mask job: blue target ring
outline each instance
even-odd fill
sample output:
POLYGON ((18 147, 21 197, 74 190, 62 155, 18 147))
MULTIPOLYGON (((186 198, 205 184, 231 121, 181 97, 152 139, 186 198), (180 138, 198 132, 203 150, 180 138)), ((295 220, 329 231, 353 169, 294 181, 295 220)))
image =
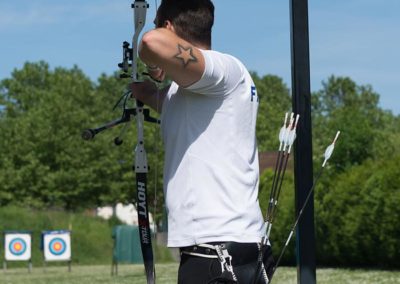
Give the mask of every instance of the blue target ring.
POLYGON ((51 240, 49 244, 49 250, 51 254, 58 256, 63 255, 66 250, 67 245, 66 244, 64 240, 60 238, 55 238, 51 240))
POLYGON ((13 255, 20 256, 25 253, 25 252, 27 248, 26 242, 21 238, 14 238, 9 244, 9 250, 13 255))

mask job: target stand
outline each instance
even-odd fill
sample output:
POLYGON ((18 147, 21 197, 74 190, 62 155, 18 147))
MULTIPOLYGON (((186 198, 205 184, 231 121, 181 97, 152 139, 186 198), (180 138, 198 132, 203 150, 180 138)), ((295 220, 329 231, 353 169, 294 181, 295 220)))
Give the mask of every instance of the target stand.
POLYGON ((43 252, 44 259, 43 263, 45 271, 48 262, 52 262, 63 261, 68 263, 68 271, 71 272, 71 232, 67 230, 59 230, 55 231, 43 231, 41 237, 41 248, 43 252))
POLYGON ((4 254, 3 269, 5 273, 7 269, 7 263, 17 261, 28 261, 28 272, 30 273, 32 269, 31 253, 32 233, 29 231, 4 231, 4 238, 3 236, 5 256, 4 254))

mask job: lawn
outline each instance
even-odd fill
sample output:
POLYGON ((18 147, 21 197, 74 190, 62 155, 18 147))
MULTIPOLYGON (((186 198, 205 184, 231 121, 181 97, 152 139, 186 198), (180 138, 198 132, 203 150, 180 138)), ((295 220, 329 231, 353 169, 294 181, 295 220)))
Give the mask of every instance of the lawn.
MULTIPOLYGON (((72 266, 72 272, 68 272, 67 267, 47 267, 45 272, 42 267, 37 267, 29 274, 27 269, 17 268, 11 268, 4 273, 0 272, 0 284, 64 284, 68 283, 75 284, 88 284, 115 283, 122 284, 126 283, 133 284, 146 284, 143 267, 140 265, 123 265, 119 267, 119 276, 110 276, 111 266, 98 265, 100 266, 72 266)), ((341 269, 321 269, 317 270, 317 283, 330 284, 359 284, 400 284, 400 271, 355 270, 341 269)), ((161 264, 156 266, 157 276, 157 283, 166 284, 176 283, 177 264, 161 264)), ((296 269, 283 267, 278 269, 274 279, 273 283, 296 284, 296 269)))

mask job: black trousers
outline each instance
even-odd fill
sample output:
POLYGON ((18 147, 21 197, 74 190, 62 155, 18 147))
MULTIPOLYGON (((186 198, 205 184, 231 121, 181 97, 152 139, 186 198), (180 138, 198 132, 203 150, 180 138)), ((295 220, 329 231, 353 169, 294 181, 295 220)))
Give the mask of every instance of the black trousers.
MULTIPOLYGON (((232 262, 233 270, 237 278, 237 282, 228 281, 221 277, 222 271, 221 265, 218 259, 214 258, 208 258, 190 255, 181 253, 181 258, 178 275, 178 284, 218 284, 223 283, 254 284, 266 284, 259 269, 260 269, 259 254, 257 244, 249 244, 227 243, 227 244, 234 244, 228 247, 228 251, 232 258, 232 262), (254 280, 258 277, 257 281, 254 280)), ((263 263, 269 278, 272 274, 274 263, 271 247, 267 246, 264 251, 263 263)))

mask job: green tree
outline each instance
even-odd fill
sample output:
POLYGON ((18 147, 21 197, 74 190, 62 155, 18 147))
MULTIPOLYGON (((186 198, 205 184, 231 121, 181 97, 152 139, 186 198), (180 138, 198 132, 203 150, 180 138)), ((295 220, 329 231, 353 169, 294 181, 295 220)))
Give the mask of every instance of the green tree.
POLYGON ((375 159, 390 158, 399 154, 400 154, 400 149, 398 145, 400 145, 400 116, 394 116, 390 111, 385 111, 382 115, 382 123, 379 127, 375 132, 375 137, 373 145, 373 150, 372 155, 375 159))
POLYGON ((400 177, 399 172, 400 158, 399 154, 391 159, 377 160, 367 160, 362 165, 356 166, 339 175, 329 188, 321 188, 317 190, 325 190, 326 194, 318 204, 316 210, 318 243, 317 247, 320 260, 327 265, 375 266, 399 268, 400 252, 400 246, 398 220, 400 220, 400 209, 398 205, 400 201, 400 177))
POLYGON ((289 90, 281 78, 273 75, 266 75, 260 78, 255 72, 252 76, 256 86, 259 98, 259 105, 257 125, 257 138, 259 147, 259 151, 269 151, 277 149, 279 144, 278 135, 286 112, 290 111, 291 108, 290 103, 290 97, 289 90))
MULTIPOLYGON (((12 78, 3 80, 0 85, 0 97, 5 107, 0 118, 1 139, 0 176, 0 204, 16 203, 36 207, 63 207, 67 209, 76 209, 120 201, 124 202, 133 201, 135 190, 134 176, 131 168, 133 159, 132 149, 136 140, 128 136, 124 144, 116 148, 113 143, 114 137, 118 136, 120 129, 113 129, 96 136, 95 140, 87 142, 80 138, 83 128, 92 127, 119 117, 121 113, 120 108, 113 112, 112 107, 117 99, 124 91, 126 83, 112 77, 102 76, 96 86, 76 67, 70 69, 58 68, 51 70, 45 62, 39 63, 28 63, 20 70, 13 71, 12 78)), ((154 148, 154 137, 151 138, 150 148, 154 148)), ((149 130, 153 137, 157 131, 149 130)))
POLYGON ((323 152, 326 146, 326 138, 332 139, 338 129, 341 131, 341 137, 338 142, 338 146, 335 152, 335 166, 343 170, 352 165, 361 164, 364 160, 373 156, 373 149, 375 142, 378 129, 382 126, 383 120, 383 111, 378 107, 379 95, 373 91, 372 86, 358 86, 354 81, 347 77, 339 77, 331 76, 327 82, 323 82, 323 89, 313 94, 313 112, 314 152, 319 153, 323 152))

